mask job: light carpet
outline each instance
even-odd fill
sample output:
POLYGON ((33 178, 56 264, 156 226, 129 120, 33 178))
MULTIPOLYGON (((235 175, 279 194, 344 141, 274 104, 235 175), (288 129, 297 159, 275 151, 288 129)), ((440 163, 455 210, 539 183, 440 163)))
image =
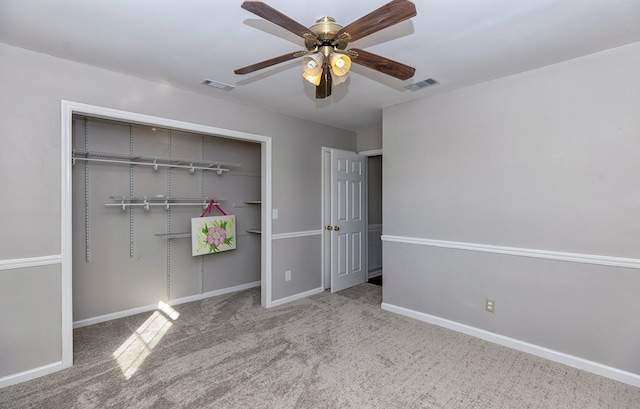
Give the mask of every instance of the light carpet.
POLYGON ((323 293, 279 307, 265 309, 260 306, 260 288, 253 289, 176 306, 177 318, 158 312, 137 315, 74 330, 74 366, 60 372, 0 390, 0 408, 423 408, 640 408, 640 389, 488 342, 381 310, 381 287, 369 283, 335 294, 323 293))

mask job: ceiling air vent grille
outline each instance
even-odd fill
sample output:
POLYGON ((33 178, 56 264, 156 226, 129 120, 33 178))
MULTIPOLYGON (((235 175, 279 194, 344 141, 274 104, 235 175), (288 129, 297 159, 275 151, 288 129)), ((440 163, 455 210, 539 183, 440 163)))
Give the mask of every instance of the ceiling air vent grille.
POLYGON ((432 78, 430 78, 425 80, 406 86, 407 89, 413 92, 417 91, 424 88, 438 84, 438 81, 432 78))
POLYGON ((202 85, 206 85, 214 88, 221 89, 225 91, 229 91, 235 88, 234 87, 234 86, 220 82, 214 80, 208 79, 204 79, 201 83, 202 85))

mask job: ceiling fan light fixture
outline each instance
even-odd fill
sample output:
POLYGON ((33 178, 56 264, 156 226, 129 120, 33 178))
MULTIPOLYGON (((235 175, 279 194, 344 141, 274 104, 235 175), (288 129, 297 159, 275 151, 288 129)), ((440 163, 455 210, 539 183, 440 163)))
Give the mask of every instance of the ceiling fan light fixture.
POLYGON ((315 53, 307 56, 303 58, 302 63, 303 70, 305 74, 309 75, 314 76, 322 72, 322 67, 324 63, 324 56, 320 53, 315 53))
POLYGON ((349 56, 345 54, 333 52, 330 55, 330 64, 332 73, 335 76, 341 77, 347 75, 349 70, 351 66, 351 60, 349 56))
POLYGON ((306 72, 303 72, 302 77, 306 80, 316 86, 318 86, 320 83, 322 76, 322 70, 320 70, 317 74, 313 75, 306 72))
POLYGON ((348 79, 349 75, 350 74, 346 73, 343 75, 339 76, 334 74, 332 70, 332 84, 334 85, 338 85, 344 82, 348 79))
POLYGON ((308 81, 316 86, 320 83, 323 70, 324 62, 324 56, 320 53, 316 53, 305 56, 302 62, 303 71, 302 76, 308 81))

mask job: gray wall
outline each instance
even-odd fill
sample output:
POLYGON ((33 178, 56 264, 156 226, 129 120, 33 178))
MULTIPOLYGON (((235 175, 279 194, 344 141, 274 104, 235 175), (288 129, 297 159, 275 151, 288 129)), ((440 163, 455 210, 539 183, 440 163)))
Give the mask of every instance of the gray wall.
POLYGON ((640 259, 640 181, 637 154, 640 150, 640 42, 547 67, 385 109, 383 117, 383 214, 385 235, 398 236, 403 240, 384 243, 385 303, 442 318, 640 375, 640 327, 636 321, 640 306, 640 271, 636 269, 424 246, 425 239, 561 252, 640 259), (486 297, 496 299, 496 313, 483 311, 486 297), (405 238, 424 239, 413 244, 405 238))
MULTIPOLYGON (((273 222, 273 233, 287 233, 321 229, 321 146, 356 150, 356 135, 351 132, 189 92, 183 90, 5 45, 0 45, 0 132, 3 144, 0 165, 4 200, 0 201, 0 223, 3 233, 0 243, 0 260, 10 260, 9 265, 19 264, 20 260, 60 254, 61 242, 61 107, 61 99, 273 137, 273 207, 279 209, 279 219, 273 222)), ((60 285, 50 285, 60 281, 60 268, 46 266, 34 268, 2 268, 2 311, 12 311, 11 316, 2 315, 3 330, 0 334, 0 356, 11 356, 13 360, 0 362, 0 378, 57 362, 61 359, 60 340, 60 285), (36 337, 44 327, 49 329, 47 338, 36 337), (46 308, 37 308, 42 300, 46 301, 46 308), (4 328, 13 330, 10 338, 4 328)), ((313 278, 321 274, 320 255, 299 270, 301 286, 278 280, 274 270, 273 292, 286 296, 313 289, 316 284, 313 278)), ((284 239, 289 245, 274 246, 273 259, 283 263, 290 259, 297 264, 299 254, 307 251, 306 240, 284 239)))
POLYGON ((357 151, 359 152, 382 149, 382 123, 375 126, 365 129, 359 130, 357 134, 357 151))
POLYGON ((47 265, 43 266, 0 270, 0 340, 0 377, 32 368, 36 368, 60 359, 62 345, 61 338, 61 295, 59 290, 62 286, 60 265, 47 265))

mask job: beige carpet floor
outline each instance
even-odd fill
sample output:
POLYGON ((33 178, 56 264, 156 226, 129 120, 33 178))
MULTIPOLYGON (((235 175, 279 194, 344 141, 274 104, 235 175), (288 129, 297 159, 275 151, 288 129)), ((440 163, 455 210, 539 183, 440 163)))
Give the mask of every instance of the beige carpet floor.
POLYGON ((74 366, 60 372, 0 390, 0 408, 7 408, 395 408, 640 408, 640 389, 445 329, 380 310, 382 287, 364 284, 337 294, 324 293, 268 310, 260 307, 260 289, 253 289, 176 306, 178 316, 170 311, 142 314, 78 329, 74 333, 74 366))

